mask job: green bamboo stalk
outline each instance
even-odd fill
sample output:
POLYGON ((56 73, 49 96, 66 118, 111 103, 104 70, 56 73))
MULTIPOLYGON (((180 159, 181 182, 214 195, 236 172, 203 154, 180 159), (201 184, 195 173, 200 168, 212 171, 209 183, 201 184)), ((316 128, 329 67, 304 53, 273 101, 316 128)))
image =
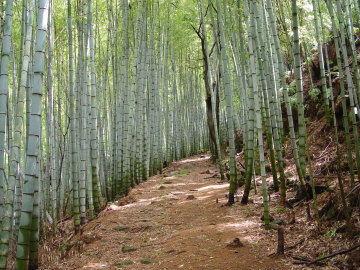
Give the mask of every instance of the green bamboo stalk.
POLYGON ((47 29, 49 2, 49 0, 40 0, 38 9, 36 38, 34 68, 34 83, 31 100, 31 111, 29 125, 29 134, 25 170, 25 180, 24 185, 22 209, 20 221, 20 228, 17 247, 15 269, 38 269, 37 261, 32 256, 32 263, 36 263, 29 265, 29 247, 30 239, 33 238, 32 233, 37 233, 38 228, 33 226, 37 226, 38 224, 32 222, 32 215, 34 208, 34 191, 39 182, 39 172, 40 170, 38 160, 39 156, 41 134, 42 108, 42 87, 44 67, 45 49, 45 44, 47 29))
POLYGON ((73 48, 72 25, 72 15, 71 0, 68 0, 67 4, 68 12, 68 19, 67 23, 68 31, 68 42, 69 52, 68 56, 69 66, 69 77, 70 99, 70 133, 71 155, 71 174, 73 190, 72 192, 73 202, 73 216, 75 232, 77 233, 79 229, 80 225, 80 212, 79 189, 78 159, 77 136, 76 128, 77 126, 77 119, 75 111, 75 101, 74 78, 73 55, 73 48))
POLYGON ((12 28, 12 0, 6 0, 6 6, 4 28, 2 43, 1 59, 0 68, 0 225, 3 217, 4 197, 4 180, 6 180, 6 175, 4 167, 5 153, 5 144, 7 116, 7 110, 9 90, 9 61, 11 50, 12 28))
POLYGON ((303 88, 301 68, 300 49, 298 18, 297 5, 297 0, 292 0, 292 19, 293 41, 293 49, 295 69, 296 87, 297 102, 298 120, 298 137, 299 155, 300 169, 303 176, 306 174, 306 161, 305 128, 304 103, 303 92, 303 88))
POLYGON ((315 0, 312 0, 313 9, 315 26, 316 34, 316 38, 318 45, 318 53, 320 69, 321 79, 322 90, 324 102, 325 114, 327 122, 327 125, 330 125, 329 101, 329 99, 327 91, 325 73, 324 61, 323 50, 320 36, 320 32, 318 18, 318 14, 315 2, 315 0))
MULTIPOLYGON (((229 148, 230 172, 230 180, 229 195, 228 204, 230 205, 234 203, 234 198, 236 186, 236 169, 235 150, 234 137, 233 114, 233 86, 232 81, 230 77, 230 72, 228 66, 228 59, 225 45, 220 52, 221 60, 221 65, 220 65, 224 80, 223 84, 225 92, 226 104, 226 108, 228 132, 229 148)), ((219 0, 216 0, 217 11, 220 36, 220 40, 221 44, 227 44, 227 42, 224 31, 224 23, 220 6, 219 0)))
POLYGON ((18 94, 17 99, 17 105, 15 113, 14 131, 12 143, 10 151, 9 162, 9 171, 8 184, 5 197, 4 215, 2 219, 0 241, 0 269, 6 269, 7 265, 7 257, 9 249, 9 243, 11 232, 11 224, 14 206, 14 191, 16 180, 21 172, 17 169, 20 161, 20 148, 22 132, 22 128, 24 123, 23 115, 25 95, 26 93, 26 84, 28 73, 30 58, 30 54, 32 30, 32 26, 33 10, 35 5, 35 1, 30 1, 26 35, 22 65, 22 69, 18 94))

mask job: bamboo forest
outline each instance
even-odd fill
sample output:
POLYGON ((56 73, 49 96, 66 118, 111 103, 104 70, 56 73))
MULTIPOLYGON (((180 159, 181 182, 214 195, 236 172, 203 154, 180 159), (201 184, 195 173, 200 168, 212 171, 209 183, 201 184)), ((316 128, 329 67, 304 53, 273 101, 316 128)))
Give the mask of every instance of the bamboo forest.
POLYGON ((0 7, 0 269, 182 269, 186 270, 267 269, 360 269, 360 111, 360 0, 2 0, 0 7))

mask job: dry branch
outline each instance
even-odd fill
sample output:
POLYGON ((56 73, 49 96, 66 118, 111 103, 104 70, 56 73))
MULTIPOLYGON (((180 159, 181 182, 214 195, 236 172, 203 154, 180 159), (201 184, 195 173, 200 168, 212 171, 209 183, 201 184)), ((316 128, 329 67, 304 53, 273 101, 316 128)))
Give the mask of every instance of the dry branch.
POLYGON ((354 250, 360 247, 360 244, 359 244, 357 245, 356 245, 347 249, 339 251, 327 256, 316 259, 312 261, 306 258, 294 257, 292 258, 298 261, 294 261, 294 264, 304 264, 309 265, 321 262, 323 260, 331 258, 336 256, 339 255, 345 254, 354 250))

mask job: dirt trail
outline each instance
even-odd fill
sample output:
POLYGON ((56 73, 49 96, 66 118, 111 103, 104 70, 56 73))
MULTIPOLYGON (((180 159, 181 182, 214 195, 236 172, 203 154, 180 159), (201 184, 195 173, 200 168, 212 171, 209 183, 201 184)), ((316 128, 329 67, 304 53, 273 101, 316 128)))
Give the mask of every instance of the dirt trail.
POLYGON ((251 208, 237 204, 232 207, 223 207, 227 200, 225 196, 228 187, 228 183, 222 183, 216 178, 210 178, 211 174, 204 174, 207 170, 217 170, 210 162, 209 157, 197 156, 188 159, 175 162, 160 175, 155 176, 137 186, 130 192, 129 196, 110 206, 100 214, 97 219, 86 224, 82 229, 82 234, 75 246, 61 259, 46 263, 44 259, 42 269, 187 269, 290 269, 291 265, 286 265, 286 260, 267 256, 276 249, 276 236, 274 231, 265 231, 260 220, 261 210, 261 203, 254 202, 255 207, 251 208), (238 237, 245 246, 236 248, 226 246, 238 237), (134 251, 125 252, 124 247, 135 247, 134 251))

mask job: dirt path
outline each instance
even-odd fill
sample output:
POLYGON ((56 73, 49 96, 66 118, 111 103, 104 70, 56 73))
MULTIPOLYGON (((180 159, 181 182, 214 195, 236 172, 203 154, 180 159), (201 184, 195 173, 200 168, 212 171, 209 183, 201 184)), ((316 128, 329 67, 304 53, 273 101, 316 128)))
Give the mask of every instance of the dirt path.
POLYGON ((196 156, 189 159, 175 162, 160 175, 155 176, 133 189, 128 197, 124 198, 101 213, 97 219, 85 225, 82 234, 72 248, 66 252, 62 259, 45 262, 43 254, 43 269, 177 269, 290 269, 285 260, 277 259, 268 256, 276 248, 276 236, 274 231, 266 232, 262 226, 260 218, 261 212, 261 203, 254 203, 252 208, 237 204, 232 207, 221 207, 226 203, 227 183, 220 183, 218 178, 209 178, 211 174, 203 174, 208 170, 216 170, 207 157, 201 156, 196 156), (245 246, 236 248, 226 246, 238 237, 245 246), (126 252, 123 247, 133 247, 137 250, 126 252))

